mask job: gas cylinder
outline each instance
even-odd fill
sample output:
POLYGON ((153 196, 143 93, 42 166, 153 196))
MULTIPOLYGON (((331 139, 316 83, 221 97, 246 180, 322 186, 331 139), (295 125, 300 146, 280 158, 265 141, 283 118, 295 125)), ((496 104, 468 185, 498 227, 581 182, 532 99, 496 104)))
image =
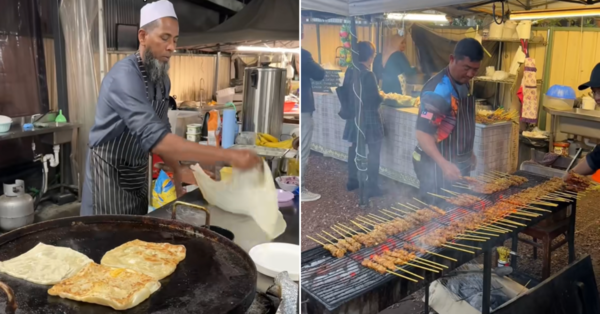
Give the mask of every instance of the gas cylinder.
POLYGON ((34 202, 32 196, 25 193, 25 185, 23 180, 15 180, 15 184, 3 184, 4 195, 0 196, 0 229, 3 231, 8 231, 25 226, 34 222, 34 202))

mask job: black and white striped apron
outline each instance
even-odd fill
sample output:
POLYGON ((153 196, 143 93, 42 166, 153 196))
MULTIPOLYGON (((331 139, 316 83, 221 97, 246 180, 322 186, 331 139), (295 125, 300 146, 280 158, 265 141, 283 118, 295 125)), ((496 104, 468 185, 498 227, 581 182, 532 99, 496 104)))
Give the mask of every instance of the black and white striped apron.
MULTIPOLYGON (((93 198, 93 215, 112 215, 116 214, 137 215, 145 215, 148 211, 148 200, 149 152, 142 149, 138 139, 127 129, 122 134, 113 139, 94 147, 90 147, 90 155, 89 159, 92 182, 93 198)), ((146 89, 146 95, 161 120, 168 114, 168 97, 165 92, 164 84, 161 84, 161 99, 156 99, 157 91, 150 100, 148 78, 141 58, 138 51, 136 54, 138 65, 143 77, 146 89)))
MULTIPOLYGON (((458 111, 456 117, 456 125, 452 131, 446 139, 438 143, 437 147, 444 158, 457 166, 460 171, 462 176, 468 176, 471 170, 473 149, 476 126, 475 116, 476 110, 475 100, 472 94, 458 100, 458 111)), ((413 160, 414 169, 420 184, 420 198, 430 204, 434 204, 438 202, 439 198, 433 197, 427 193, 440 194, 440 189, 456 190, 451 183, 444 179, 443 172, 436 162, 417 146, 414 153, 413 160)), ((453 84, 456 94, 460 95, 454 84, 453 84)))

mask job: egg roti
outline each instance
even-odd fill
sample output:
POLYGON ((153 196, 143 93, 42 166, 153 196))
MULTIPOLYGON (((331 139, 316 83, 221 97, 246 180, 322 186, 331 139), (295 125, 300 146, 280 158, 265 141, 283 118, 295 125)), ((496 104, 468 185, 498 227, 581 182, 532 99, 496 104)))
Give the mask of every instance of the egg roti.
POLYGON ((97 264, 92 262, 74 276, 60 282, 47 291, 51 295, 82 302, 92 303, 111 307, 116 310, 126 310, 137 306, 160 288, 160 283, 151 277, 132 270, 120 268, 113 268, 97 264))
POLYGON ((177 266, 186 256, 186 248, 182 245, 175 245, 167 243, 154 243, 137 240, 133 240, 107 252, 102 258, 101 264, 105 266, 130 269, 152 277, 158 281, 172 274, 175 270, 177 266))
POLYGON ((92 261, 92 260, 85 255, 70 248, 48 245, 40 243, 27 252, 17 257, 0 263, 0 271, 14 277, 38 284, 47 285, 53 285, 65 279, 72 277, 92 261))

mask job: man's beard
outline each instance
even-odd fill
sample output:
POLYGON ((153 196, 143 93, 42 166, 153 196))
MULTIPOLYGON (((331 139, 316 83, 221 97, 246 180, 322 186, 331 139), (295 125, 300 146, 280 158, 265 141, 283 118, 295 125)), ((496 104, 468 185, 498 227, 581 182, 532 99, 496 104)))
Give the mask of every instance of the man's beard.
POLYGON ((169 62, 161 63, 159 60, 155 59, 150 50, 146 50, 144 56, 144 62, 143 62, 149 78, 152 83, 162 82, 164 78, 168 75, 169 67, 169 62))

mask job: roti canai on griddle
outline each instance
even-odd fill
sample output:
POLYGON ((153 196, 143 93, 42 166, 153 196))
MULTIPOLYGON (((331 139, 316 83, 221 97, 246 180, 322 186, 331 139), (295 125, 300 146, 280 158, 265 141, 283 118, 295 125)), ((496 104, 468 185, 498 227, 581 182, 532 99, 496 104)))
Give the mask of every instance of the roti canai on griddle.
POLYGON ((150 276, 157 280, 160 280, 172 274, 175 270, 178 263, 186 258, 186 248, 182 245, 175 245, 167 243, 152 243, 139 240, 133 240, 107 252, 101 260, 101 264, 110 267, 125 268, 137 271, 150 276))
POLYGON ((111 307, 116 310, 124 310, 132 308, 138 305, 159 289, 161 285, 158 281, 149 276, 132 270, 120 268, 113 268, 97 264, 92 262, 74 276, 59 283, 47 291, 51 295, 73 300, 98 304, 111 307))
POLYGON ((43 243, 39 243, 34 248, 19 256, 9 260, 0 263, 0 271, 14 277, 38 284, 47 285, 55 284, 65 279, 72 277, 88 264, 93 261, 85 255, 70 248, 47 245, 43 243))

